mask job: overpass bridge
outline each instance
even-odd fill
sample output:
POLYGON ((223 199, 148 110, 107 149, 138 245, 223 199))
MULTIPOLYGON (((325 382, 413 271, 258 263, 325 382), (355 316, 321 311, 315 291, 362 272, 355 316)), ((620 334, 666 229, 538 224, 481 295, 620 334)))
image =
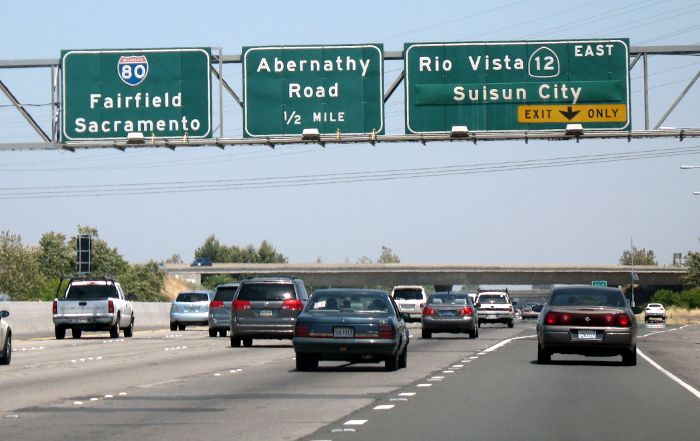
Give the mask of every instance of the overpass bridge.
MULTIPOLYGON (((283 275, 299 277, 310 287, 343 286, 361 287, 366 286, 391 286, 403 284, 432 285, 443 287, 454 285, 522 285, 589 284, 595 280, 606 280, 609 286, 629 285, 632 279, 632 270, 631 266, 611 265, 475 265, 423 264, 265 264, 216 263, 211 266, 197 266, 166 264, 163 269, 168 273, 198 283, 207 275, 226 274, 239 278, 255 275, 283 275)), ((682 286, 681 278, 686 272, 686 268, 673 266, 634 266, 634 272, 638 275, 640 285, 674 288, 682 286)))

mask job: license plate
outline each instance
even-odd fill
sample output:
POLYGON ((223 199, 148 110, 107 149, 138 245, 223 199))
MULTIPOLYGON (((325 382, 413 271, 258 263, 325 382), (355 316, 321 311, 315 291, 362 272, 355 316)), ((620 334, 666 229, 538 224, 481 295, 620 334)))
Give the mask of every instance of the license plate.
POLYGON ((443 311, 439 314, 442 316, 446 317, 450 317, 454 316, 454 311, 443 311))
POLYGON ((578 330, 578 338, 581 339, 596 339, 596 331, 594 330, 578 330))
POLYGON ((335 327, 333 331, 334 333, 334 337, 341 338, 352 338, 354 335, 354 328, 350 327, 335 327))
POLYGON ((402 309, 407 310, 415 310, 415 305, 411 304, 404 304, 402 307, 402 309))
POLYGON ((261 310, 260 312, 260 316, 263 317, 272 317, 272 315, 273 315, 271 310, 261 310))
POLYGON ((489 320, 493 320, 497 319, 497 316, 495 315, 487 315, 486 319, 489 320))

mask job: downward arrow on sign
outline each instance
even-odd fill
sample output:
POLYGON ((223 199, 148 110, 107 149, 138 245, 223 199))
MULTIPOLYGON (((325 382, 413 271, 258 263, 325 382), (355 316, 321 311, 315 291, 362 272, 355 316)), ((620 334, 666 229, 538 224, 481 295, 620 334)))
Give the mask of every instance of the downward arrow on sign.
POLYGON ((561 114, 569 120, 571 120, 581 111, 573 111, 572 107, 570 106, 568 106, 567 111, 559 111, 561 114))

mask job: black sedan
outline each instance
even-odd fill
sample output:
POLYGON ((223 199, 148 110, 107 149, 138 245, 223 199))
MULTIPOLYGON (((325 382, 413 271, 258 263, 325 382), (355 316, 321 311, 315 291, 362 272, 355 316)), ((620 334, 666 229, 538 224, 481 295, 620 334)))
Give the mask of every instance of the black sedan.
POLYGON ((401 315, 394 301, 386 291, 363 289, 323 289, 316 290, 297 319, 293 344, 296 354, 296 370, 304 371, 317 368, 320 360, 345 361, 353 363, 368 363, 385 362, 385 370, 392 371, 406 367, 409 335, 405 322, 406 317, 401 315))
POLYGON ((637 325, 633 310, 620 290, 612 288, 602 288, 587 286, 571 286, 553 289, 550 299, 539 315, 537 326, 538 346, 537 358, 539 363, 550 363, 552 353, 577 354, 591 356, 622 356, 622 364, 631 366, 636 364, 636 349, 637 325))

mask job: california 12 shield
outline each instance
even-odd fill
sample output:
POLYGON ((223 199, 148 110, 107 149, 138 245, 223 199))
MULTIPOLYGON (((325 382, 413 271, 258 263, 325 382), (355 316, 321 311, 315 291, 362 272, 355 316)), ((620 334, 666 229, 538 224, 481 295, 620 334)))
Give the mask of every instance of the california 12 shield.
POLYGON ((142 55, 136 56, 120 56, 117 67, 119 78, 125 83, 130 86, 136 86, 144 81, 148 73, 148 61, 146 57, 142 55))

